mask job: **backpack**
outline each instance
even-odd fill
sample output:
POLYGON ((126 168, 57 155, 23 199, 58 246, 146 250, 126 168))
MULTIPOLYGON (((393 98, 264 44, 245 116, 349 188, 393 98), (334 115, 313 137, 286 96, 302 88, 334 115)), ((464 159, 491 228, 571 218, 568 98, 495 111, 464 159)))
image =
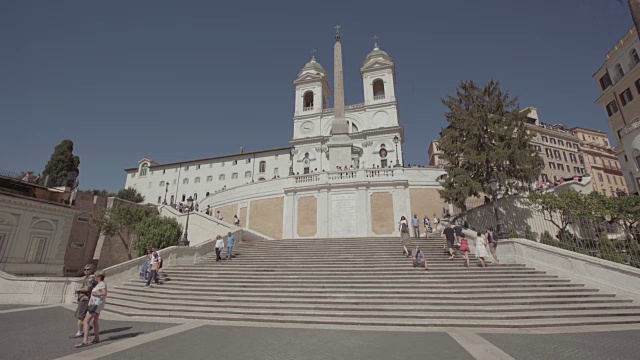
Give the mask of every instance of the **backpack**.
POLYGON ((497 239, 495 237, 492 231, 488 232, 488 241, 492 243, 497 243, 497 239))

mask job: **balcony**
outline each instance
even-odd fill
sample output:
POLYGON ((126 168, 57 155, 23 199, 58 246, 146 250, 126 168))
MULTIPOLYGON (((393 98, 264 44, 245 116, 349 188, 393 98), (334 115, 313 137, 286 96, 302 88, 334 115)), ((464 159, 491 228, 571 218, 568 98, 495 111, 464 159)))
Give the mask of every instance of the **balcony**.
POLYGON ((310 107, 303 107, 303 112, 309 111, 313 110, 314 107, 312 106, 308 106, 310 107))
POLYGON ((383 100, 385 99, 385 95, 383 94, 379 94, 381 95, 376 95, 372 98, 375 100, 383 100))

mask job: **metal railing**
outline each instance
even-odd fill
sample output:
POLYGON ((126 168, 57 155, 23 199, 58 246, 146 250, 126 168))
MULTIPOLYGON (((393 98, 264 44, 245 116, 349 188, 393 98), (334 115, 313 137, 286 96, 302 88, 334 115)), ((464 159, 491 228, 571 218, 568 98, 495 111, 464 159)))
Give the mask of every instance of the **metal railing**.
MULTIPOLYGON (((550 216, 534 209, 525 197, 518 196, 511 196, 499 199, 499 214, 503 229, 502 238, 522 238, 571 251, 640 268, 640 228, 628 228, 616 222, 600 221, 595 221, 591 219, 567 216, 564 222, 556 215, 550 216), (562 230, 562 224, 568 225, 562 230)), ((461 221, 465 226, 482 233, 487 228, 497 229, 494 202, 488 202, 452 217, 452 221, 461 221)))

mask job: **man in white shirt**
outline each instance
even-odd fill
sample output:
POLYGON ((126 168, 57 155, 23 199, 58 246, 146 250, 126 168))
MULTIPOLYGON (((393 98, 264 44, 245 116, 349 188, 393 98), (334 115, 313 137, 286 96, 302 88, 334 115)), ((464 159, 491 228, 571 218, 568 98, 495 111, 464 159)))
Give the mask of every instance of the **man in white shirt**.
POLYGON ((221 252, 224 247, 224 241, 220 235, 217 235, 216 239, 215 248, 216 258, 216 262, 222 260, 221 255, 220 257, 221 252))

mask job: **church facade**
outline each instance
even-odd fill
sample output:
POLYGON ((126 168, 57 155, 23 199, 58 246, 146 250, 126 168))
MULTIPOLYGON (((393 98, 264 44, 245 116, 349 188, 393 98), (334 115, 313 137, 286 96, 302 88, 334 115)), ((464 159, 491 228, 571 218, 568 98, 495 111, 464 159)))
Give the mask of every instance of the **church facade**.
POLYGON ((314 57, 302 68, 295 80, 295 103, 293 121, 293 136, 289 147, 167 164, 160 164, 148 158, 140 160, 137 167, 128 169, 125 187, 133 187, 145 196, 146 201, 161 206, 171 206, 191 198, 198 203, 200 211, 208 207, 221 212, 226 221, 239 215, 242 225, 269 238, 388 236, 397 233, 397 220, 402 215, 409 217, 414 213, 431 217, 445 206, 437 191, 440 186, 436 179, 444 172, 438 168, 402 168, 403 128, 400 124, 395 89, 395 65, 391 57, 376 44, 366 57, 360 70, 365 103, 345 106, 344 101, 342 47, 338 31, 334 47, 334 108, 329 108, 329 99, 332 94, 327 72, 314 57))

